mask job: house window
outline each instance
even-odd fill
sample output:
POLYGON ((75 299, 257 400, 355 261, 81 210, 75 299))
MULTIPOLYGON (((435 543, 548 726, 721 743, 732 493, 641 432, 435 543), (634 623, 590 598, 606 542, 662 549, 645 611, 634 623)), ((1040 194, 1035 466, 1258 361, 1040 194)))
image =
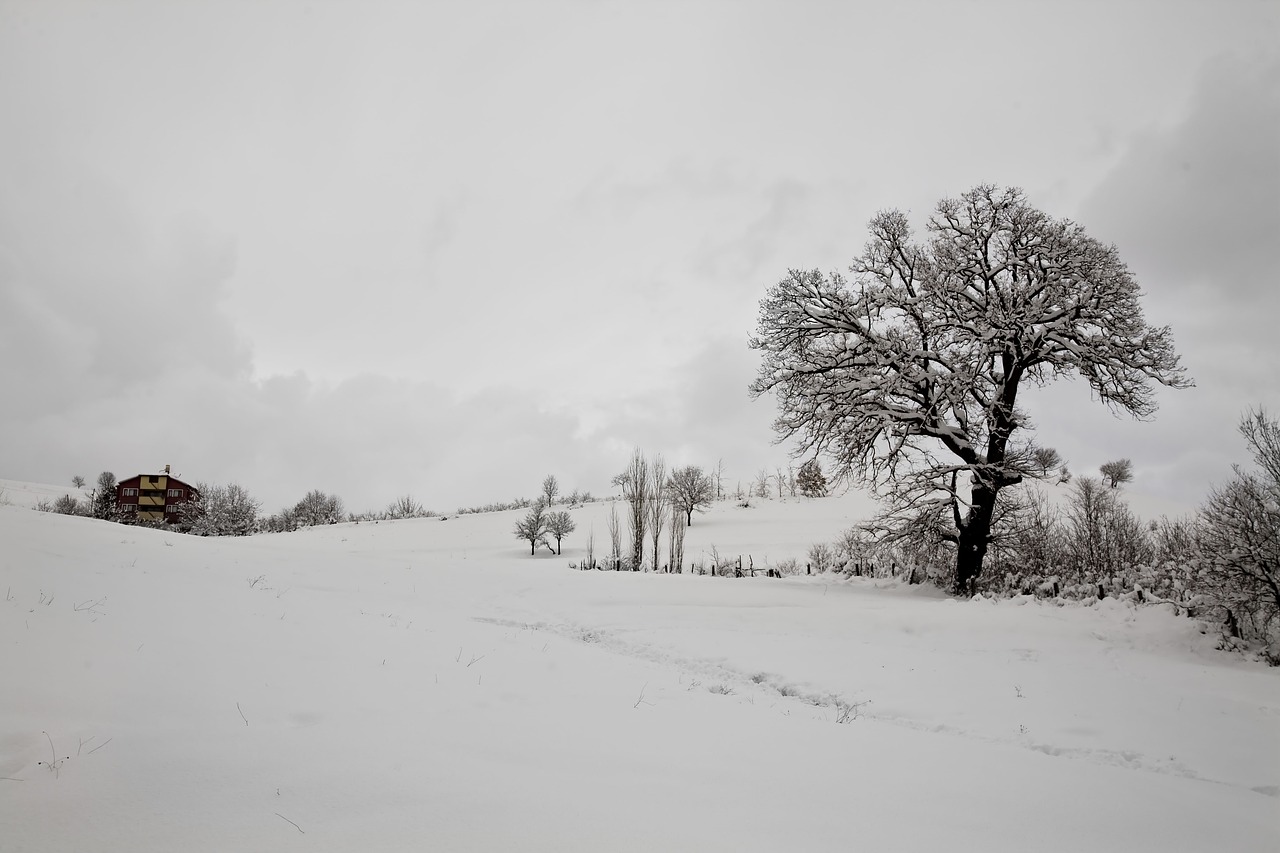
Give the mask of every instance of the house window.
POLYGON ((173 498, 182 498, 182 489, 168 489, 168 497, 173 498))
POLYGON ((138 508, 136 504, 125 504, 122 508, 123 511, 128 512, 136 512, 138 508))
POLYGON ((171 504, 167 504, 164 511, 168 514, 176 514, 178 510, 178 506, 171 504))
POLYGON ((124 488, 123 491, 123 496, 128 497, 136 497, 138 494, 138 488, 124 488))

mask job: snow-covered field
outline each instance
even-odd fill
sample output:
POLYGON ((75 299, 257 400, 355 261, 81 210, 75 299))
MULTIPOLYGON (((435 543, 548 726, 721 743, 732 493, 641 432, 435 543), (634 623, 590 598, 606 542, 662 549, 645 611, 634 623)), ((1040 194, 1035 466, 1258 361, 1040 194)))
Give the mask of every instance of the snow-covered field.
MULTIPOLYGON (((572 510, 579 526, 559 557, 529 552, 510 532, 521 512, 329 527, 242 539, 203 539, 3 506, 0 513, 0 849, 6 851, 832 850, 1063 851, 1099 850, 1272 851, 1280 848, 1280 671, 1214 649, 1215 636, 1158 608, 953 600, 930 588, 830 578, 745 579, 571 571, 594 527, 597 553, 605 550, 607 503, 572 510)), ((866 510, 851 498, 716 506, 689 529, 686 554, 752 555, 758 568, 830 540, 866 510)))

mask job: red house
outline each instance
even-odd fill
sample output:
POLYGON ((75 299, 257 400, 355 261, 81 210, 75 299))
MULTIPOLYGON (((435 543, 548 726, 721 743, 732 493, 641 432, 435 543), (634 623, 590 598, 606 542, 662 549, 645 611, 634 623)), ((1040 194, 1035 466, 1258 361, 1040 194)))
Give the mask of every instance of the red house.
POLYGON ((200 493, 195 487, 170 475, 167 466, 164 473, 155 475, 137 475, 118 483, 116 490, 116 507, 122 519, 128 521, 162 521, 172 524, 181 518, 180 509, 186 503, 198 499, 200 493))

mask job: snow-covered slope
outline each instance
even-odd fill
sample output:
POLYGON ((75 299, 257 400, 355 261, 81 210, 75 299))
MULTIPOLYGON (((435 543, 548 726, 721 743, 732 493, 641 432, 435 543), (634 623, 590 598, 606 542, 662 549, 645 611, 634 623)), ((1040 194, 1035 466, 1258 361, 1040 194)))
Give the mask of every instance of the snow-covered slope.
POLYGON ((76 488, 70 485, 65 486, 0 479, 0 505, 7 505, 25 508, 33 508, 43 499, 51 504, 58 498, 64 495, 70 495, 78 500, 84 499, 91 493, 91 488, 76 488))
MULTIPOLYGON (((570 571, 594 528, 597 553, 605 550, 607 504, 573 510, 579 526, 560 556, 532 556, 510 531, 521 512, 329 527, 246 539, 203 539, 0 506, 0 847, 6 851, 779 850, 1270 850, 1280 848, 1280 672, 1213 649, 1213 637, 1161 610, 954 600, 930 589, 828 578, 744 579, 570 571)), ((685 551, 782 560, 832 538, 865 510, 854 498, 719 506, 694 520, 685 551)))

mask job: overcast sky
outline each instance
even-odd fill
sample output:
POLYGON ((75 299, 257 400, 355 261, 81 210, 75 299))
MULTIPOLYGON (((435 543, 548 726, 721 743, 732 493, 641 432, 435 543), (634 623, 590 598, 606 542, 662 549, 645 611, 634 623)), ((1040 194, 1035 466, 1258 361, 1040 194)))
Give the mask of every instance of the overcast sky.
POLYGON ((843 270, 866 242, 866 221, 880 208, 903 208, 921 225, 937 200, 985 182, 1023 187, 1034 204, 1117 245, 1143 286, 1148 321, 1170 326, 1196 389, 1164 393, 1154 422, 1118 420, 1076 383, 1024 395, 1044 444, 1057 447, 1080 474, 1118 456, 1134 460, 1134 490, 1192 507, 1246 455, 1235 425, 1251 404, 1280 413, 1280 280, 1280 3, 1238 2, 297 2, 0 0, 0 477, 58 483, 110 469, 121 478, 170 465, 188 481, 239 482, 274 511, 314 487, 341 495, 352 510, 380 508, 406 492, 439 511, 536 493, 545 473, 602 496, 635 445, 677 464, 725 462, 730 483, 787 463, 787 447, 772 444, 772 402, 747 397, 759 360, 747 347, 763 292, 793 267, 843 270))

